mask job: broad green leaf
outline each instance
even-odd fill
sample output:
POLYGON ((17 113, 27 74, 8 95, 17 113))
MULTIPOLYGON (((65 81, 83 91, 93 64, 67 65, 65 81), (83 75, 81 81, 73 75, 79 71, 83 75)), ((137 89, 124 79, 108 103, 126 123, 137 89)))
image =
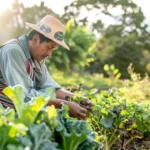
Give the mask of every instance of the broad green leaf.
POLYGON ((113 120, 110 118, 106 119, 101 119, 100 123, 105 127, 108 128, 112 127, 113 120))
POLYGON ((81 132, 81 134, 78 134, 74 131, 69 134, 63 131, 61 131, 60 134, 61 134, 63 143, 61 148, 64 150, 76 150, 79 145, 88 138, 87 137, 87 136, 85 132, 81 132))
POLYGON ((18 121, 23 123, 27 126, 30 127, 34 122, 41 109, 45 106, 47 102, 41 97, 36 97, 36 98, 31 100, 31 102, 27 103, 27 105, 26 109, 23 109, 22 112, 22 116, 21 119, 20 117, 18 121))
POLYGON ((24 104, 25 106, 24 101, 25 96, 24 94, 24 90, 22 86, 18 85, 17 85, 13 87, 6 87, 3 91, 5 94, 7 96, 12 100, 14 104, 17 111, 17 113, 20 119, 21 116, 22 118, 23 113, 22 115, 23 111, 22 111, 24 108, 24 104))
MULTIPOLYGON (((12 100, 14 104, 18 115, 18 119, 16 119, 16 122, 24 123, 25 125, 29 127, 30 126, 33 124, 38 114, 45 105, 47 104, 48 100, 53 99, 55 95, 55 93, 54 89, 46 89, 46 92, 41 96, 39 95, 38 97, 31 99, 28 103, 24 103, 24 99, 25 97, 23 87, 19 85, 12 87, 8 87, 3 90, 4 93, 12 100)), ((9 118, 13 119, 12 118, 13 114, 13 111, 10 116, 9 114, 9 118)))
POLYGON ((52 137, 52 134, 50 130, 45 123, 41 123, 40 125, 34 125, 31 129, 30 127, 30 131, 33 141, 32 140, 33 144, 32 147, 29 147, 33 150, 58 150, 57 147, 56 149, 57 144, 51 141, 52 137))
POLYGON ((64 150, 76 150, 79 145, 86 140, 88 140, 88 138, 92 139, 93 142, 93 139, 91 135, 92 133, 92 129, 90 125, 87 122, 75 119, 71 119, 71 118, 66 120, 64 111, 66 112, 65 108, 63 107, 59 112, 58 110, 59 118, 59 124, 56 129, 56 130, 61 137, 61 141, 62 141, 59 145, 60 148, 64 150))

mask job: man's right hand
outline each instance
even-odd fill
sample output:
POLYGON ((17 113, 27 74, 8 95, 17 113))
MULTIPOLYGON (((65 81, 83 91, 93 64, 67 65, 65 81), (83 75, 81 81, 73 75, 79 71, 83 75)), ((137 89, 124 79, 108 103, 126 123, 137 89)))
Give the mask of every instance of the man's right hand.
POLYGON ((62 103, 66 105, 68 105, 69 109, 70 108, 69 112, 71 117, 77 118, 81 120, 84 120, 87 116, 87 110, 84 108, 83 108, 78 104, 74 102, 70 102, 65 100, 57 99, 53 99, 55 100, 50 100, 48 103, 49 106, 53 105, 57 108, 62 108, 62 103))
POLYGON ((85 120, 85 119, 87 115, 87 110, 83 108, 78 104, 74 102, 68 102, 68 105, 70 109, 69 113, 70 111, 70 116, 73 117, 78 118, 80 120, 85 120))

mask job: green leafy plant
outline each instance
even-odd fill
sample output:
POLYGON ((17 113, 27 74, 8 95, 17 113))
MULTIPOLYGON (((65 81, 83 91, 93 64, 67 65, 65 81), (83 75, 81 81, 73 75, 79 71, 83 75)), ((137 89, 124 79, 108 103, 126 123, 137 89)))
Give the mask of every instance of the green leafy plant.
POLYGON ((29 127, 33 124, 38 114, 43 107, 47 104, 48 100, 53 98, 54 96, 54 89, 51 90, 47 89, 48 90, 44 95, 33 98, 30 102, 26 103, 25 104, 24 99, 25 97, 23 88, 20 86, 16 86, 12 87, 8 87, 3 90, 3 91, 5 94, 7 96, 12 100, 15 106, 16 112, 17 110, 18 119, 14 120, 17 122, 20 122, 24 124, 29 127))
POLYGON ((105 64, 104 67, 104 71, 105 71, 108 76, 109 74, 109 77, 111 80, 118 79, 121 77, 121 72, 120 74, 119 69, 115 68, 115 67, 112 63, 112 65, 105 64))
POLYGON ((102 144, 96 141, 95 142, 96 137, 94 132, 92 130, 91 126, 85 121, 78 120, 73 118, 69 117, 69 107, 64 105, 62 108, 57 110, 54 106, 46 106, 48 100, 53 98, 54 94, 54 90, 47 90, 45 94, 37 97, 31 100, 32 101, 24 104, 24 92, 22 86, 17 86, 13 87, 8 87, 4 89, 4 93, 10 98, 11 98, 14 103, 16 110, 16 115, 14 110, 8 108, 8 109, 4 110, 2 106, 0 106, 0 134, 2 138, 0 138, 0 150, 17 150, 15 149, 21 150, 26 149, 39 150, 57 150, 61 149, 66 150, 70 149, 75 150, 80 149, 80 147, 89 147, 93 150, 95 150, 103 146, 102 144), (18 108, 20 103, 22 109, 18 108))
MULTIPOLYGON (((148 126, 146 128, 146 124, 149 124, 148 120, 146 120, 142 123, 140 123, 143 119, 143 115, 141 115, 145 113, 148 114, 145 110, 146 105, 145 104, 140 107, 138 106, 142 104, 137 105, 137 103, 131 103, 130 100, 126 99, 125 94, 120 91, 120 90, 116 88, 113 88, 108 91, 101 91, 101 93, 96 95, 97 91, 96 89, 89 90, 91 91, 84 94, 90 99, 91 99, 94 104, 91 114, 90 112, 87 120, 98 135, 98 136, 97 140, 102 142, 104 146, 103 148, 107 150, 111 149, 117 142, 118 141, 120 141, 120 146, 118 143, 118 148, 124 148, 135 139, 142 139, 144 134, 145 133, 149 131, 148 126), (136 108, 141 108, 142 114, 137 111, 140 110, 136 108), (141 129, 142 125, 145 128, 141 129), (139 115, 136 114, 138 113, 139 115)), ((149 114, 147 117, 145 114, 145 118, 149 117, 149 114)))

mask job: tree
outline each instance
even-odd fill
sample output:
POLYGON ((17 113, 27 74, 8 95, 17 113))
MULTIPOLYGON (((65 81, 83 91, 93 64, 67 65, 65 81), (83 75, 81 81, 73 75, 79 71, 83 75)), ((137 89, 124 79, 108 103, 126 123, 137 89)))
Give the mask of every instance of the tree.
POLYGON ((66 27, 65 39, 70 48, 70 51, 65 50, 63 47, 60 47, 55 50, 53 54, 53 57, 47 60, 47 64, 51 67, 54 66, 58 69, 60 70, 77 71, 81 72, 84 71, 84 67, 89 65, 90 62, 94 60, 93 53, 93 51, 92 51, 95 44, 96 38, 95 40, 95 35, 91 33, 89 33, 88 29, 85 25, 85 27, 75 26, 74 22, 70 20, 70 21, 67 22, 66 27))
POLYGON ((96 21, 92 22, 91 23, 92 30, 95 30, 99 32, 105 31, 104 24, 102 21, 102 18, 107 17, 107 16, 113 18, 116 22, 125 26, 126 27, 131 27, 133 30, 136 26, 136 28, 140 28, 142 23, 144 19, 144 17, 140 7, 139 7, 131 0, 87 0, 79 1, 81 0, 77 0, 73 2, 70 5, 65 7, 65 12, 63 16, 64 19, 66 20, 70 19, 74 19, 76 24, 85 25, 88 23, 88 17, 90 13, 92 13, 95 20, 96 21), (112 10, 113 10, 116 9, 121 13, 113 14, 112 10), (87 12, 86 15, 83 15, 82 12, 87 12), (80 17, 83 16, 85 17, 80 17))
POLYGON ((90 67, 86 68, 86 70, 92 73, 95 72, 103 72, 103 67, 105 63, 110 64, 114 64, 121 72, 122 76, 129 77, 127 73, 127 68, 130 63, 134 63, 133 64, 135 71, 139 72, 143 74, 146 72, 146 65, 150 56, 150 37, 147 31, 147 26, 144 22, 144 17, 143 13, 139 7, 131 0, 88 0, 80 1, 78 0, 73 2, 70 6, 65 6, 65 12, 64 17, 65 19, 72 18, 75 20, 76 24, 82 24, 80 25, 88 24, 88 16, 90 12, 95 12, 95 21, 90 23, 91 29, 97 31, 95 32, 100 34, 100 38, 97 42, 97 47, 94 51, 95 59, 94 61, 90 63, 90 67), (114 19, 116 23, 112 24, 107 27, 102 21, 101 17, 108 16, 114 19), (82 19, 82 13, 81 9, 88 13, 82 19), (120 13, 112 13, 114 8, 118 9, 120 13), (145 53, 147 54, 145 57, 145 53))

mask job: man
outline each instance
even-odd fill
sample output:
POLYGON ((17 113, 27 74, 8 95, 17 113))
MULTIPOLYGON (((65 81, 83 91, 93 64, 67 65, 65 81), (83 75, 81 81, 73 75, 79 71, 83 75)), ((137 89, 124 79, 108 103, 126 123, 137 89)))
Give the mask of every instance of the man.
MULTIPOLYGON (((63 38, 65 31, 65 27, 60 21, 55 18, 51 16, 47 15, 37 25, 29 23, 25 23, 32 29, 28 35, 23 35, 17 39, 11 40, 4 44, 0 49, 0 90, 1 88, 0 99, 1 103, 10 107, 14 107, 13 106, 12 102, 2 93, 2 89, 8 86, 14 86, 18 84, 22 85, 25 90, 25 96, 26 94, 25 102, 27 102, 33 97, 37 97, 38 93, 43 94, 47 88, 52 88, 56 89, 56 99, 49 101, 49 105, 55 105, 56 108, 61 108, 62 104, 63 103, 69 106, 70 110, 70 115, 79 119, 86 119, 87 110, 76 103, 64 100, 68 97, 74 96, 74 94, 61 88, 52 78, 49 74, 45 64, 45 58, 52 55, 54 49, 59 45, 60 45, 69 50, 69 47, 65 43, 63 38)), ((82 101, 82 104, 89 108, 91 107, 91 103, 88 99, 84 97, 82 101)))

